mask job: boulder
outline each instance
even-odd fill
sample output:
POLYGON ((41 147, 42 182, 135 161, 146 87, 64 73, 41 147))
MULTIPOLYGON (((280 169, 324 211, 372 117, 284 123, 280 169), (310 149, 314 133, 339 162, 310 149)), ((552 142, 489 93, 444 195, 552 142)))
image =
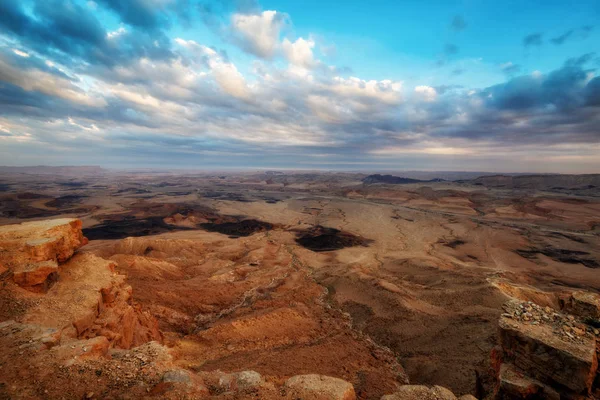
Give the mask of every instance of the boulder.
POLYGON ((380 400, 456 400, 456 396, 449 390, 440 386, 429 387, 421 385, 403 385, 393 394, 383 396, 380 400))
POLYGON ((304 400, 356 400, 356 395, 353 385, 348 382, 341 379, 337 378, 314 374, 300 375, 289 378, 285 383, 287 398, 294 399, 300 398, 304 400))
POLYGON ((591 292, 583 291, 575 291, 566 299, 562 301, 564 310, 572 314, 583 318, 596 320, 600 320, 600 295, 591 292))
POLYGON ((184 383, 188 384, 191 383, 191 379, 190 374, 188 371, 181 369, 171 370, 166 372, 163 376, 163 382, 180 383, 184 383))

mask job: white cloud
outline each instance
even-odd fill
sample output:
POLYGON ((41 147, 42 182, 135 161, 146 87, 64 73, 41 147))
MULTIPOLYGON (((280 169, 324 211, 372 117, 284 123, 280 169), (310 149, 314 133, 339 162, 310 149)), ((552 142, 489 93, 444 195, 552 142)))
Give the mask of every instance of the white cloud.
POLYGON ((250 94, 247 84, 243 76, 232 63, 214 62, 212 68, 215 79, 222 89, 227 93, 238 98, 248 98, 250 94))
POLYGON ((27 91, 37 91, 51 96, 55 96, 76 103, 93 107, 103 107, 107 103, 101 95, 87 92, 66 79, 57 76, 37 69, 23 70, 9 64, 0 58, 0 81, 4 81, 9 82, 27 91))
POLYGON ((27 53, 17 49, 13 49, 13 52, 17 55, 21 57, 28 58, 30 55, 27 53))
POLYGON ((221 89, 226 93, 234 97, 245 99, 249 98, 250 94, 248 86, 244 77, 233 63, 227 62, 222 58, 218 52, 211 48, 200 44, 192 40, 185 40, 178 37, 175 42, 186 48, 199 57, 205 59, 215 80, 221 89))
POLYGON ((270 58, 274 56, 279 45, 279 38, 281 31, 285 24, 286 19, 285 15, 276 11, 269 10, 258 14, 234 14, 232 17, 232 28, 244 46, 246 50, 258 56, 266 58, 270 58))
POLYGON ((107 38, 110 39, 114 39, 119 37, 127 32, 125 28, 121 26, 117 29, 113 31, 107 32, 107 38))
POLYGON ((439 155, 446 155, 450 156, 455 155, 467 155, 475 153, 472 149, 453 147, 440 146, 436 147, 411 148, 401 147, 393 147, 387 147, 371 151, 371 154, 378 155, 389 156, 405 154, 416 154, 439 155))
POLYGON ((437 97, 437 93, 435 89, 435 88, 428 86, 422 85, 424 86, 416 86, 414 90, 415 93, 418 99, 423 100, 421 101, 431 102, 435 101, 437 97))
POLYGON ((287 60, 291 63, 298 66, 309 68, 315 64, 313 53, 313 49, 315 45, 315 41, 310 38, 307 40, 300 37, 293 43, 286 38, 282 43, 282 49, 287 60))
POLYGON ((363 80, 356 77, 345 78, 341 77, 335 77, 329 88, 334 92, 345 97, 358 97, 373 98, 385 103, 398 103, 401 99, 401 94, 402 82, 387 80, 378 81, 376 80, 363 80))

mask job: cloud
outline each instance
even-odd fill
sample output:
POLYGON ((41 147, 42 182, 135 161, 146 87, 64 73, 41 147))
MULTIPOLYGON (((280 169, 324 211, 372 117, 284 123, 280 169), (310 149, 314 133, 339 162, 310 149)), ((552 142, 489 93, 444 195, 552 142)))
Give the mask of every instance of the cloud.
POLYGON ((523 42, 524 47, 541 46, 543 43, 543 34, 541 33, 533 33, 524 37, 523 42))
POLYGON ((509 61, 500 65, 500 69, 505 73, 508 75, 513 75, 518 74, 521 70, 521 66, 513 63, 509 61))
POLYGON ((451 25, 452 30, 456 31, 457 32, 463 31, 468 25, 464 18, 459 15, 455 15, 452 20, 451 25))
POLYGON ((580 29, 581 35, 582 38, 585 39, 588 37, 593 30, 594 28, 594 26, 589 25, 585 25, 580 29))
POLYGON ((437 93, 435 88, 428 86, 418 86, 416 87, 415 87, 414 91, 418 98, 424 101, 429 102, 435 101, 437 96, 437 93))
POLYGON ((68 1, 49 0, 41 2, 35 2, 32 8, 26 11, 20 2, 0 1, 0 27, 18 37, 23 45, 39 53, 55 58, 60 57, 61 63, 70 63, 83 62, 111 66, 127 62, 138 57, 166 58, 174 56, 168 49, 168 40, 164 33, 157 31, 148 32, 139 30, 108 32, 96 16, 96 10, 68 1))
POLYGON ((564 43, 566 41, 573 36, 574 32, 574 30, 569 30, 561 35, 554 38, 550 39, 551 42, 556 45, 560 45, 564 43))
POLYGON ((444 54, 448 56, 457 54, 459 51, 459 47, 453 44, 449 43, 445 45, 444 50, 444 54))
POLYGON ((285 55, 289 62, 295 65, 307 68, 314 66, 315 62, 313 54, 313 49, 315 46, 314 40, 310 39, 306 40, 302 38, 298 38, 294 43, 290 42, 286 37, 282 44, 282 48, 285 55))
MULTIPOLYGON (((328 65, 318 57, 323 39, 314 35, 292 36, 289 17, 278 11, 262 11, 254 1, 225 1, 199 6, 204 18, 213 18, 223 46, 234 43, 256 58, 211 46, 192 31, 178 30, 180 37, 169 37, 168 27, 192 1, 138 0, 131 3, 131 10, 111 0, 97 1, 96 7, 65 1, 36 2, 32 7, 0 0, 0 26, 7 40, 0 40, 0 116, 1 156, 5 159, 15 154, 35 160, 34 155, 69 154, 86 162, 105 153, 102 162, 146 162, 150 159, 180 164, 203 162, 221 166, 227 162, 249 165, 311 165, 316 161, 333 165, 398 165, 398 161, 430 166, 432 160, 460 159, 465 166, 477 159, 500 165, 528 153, 555 160, 592 156, 600 147, 597 128, 600 124, 600 81, 591 68, 595 55, 591 53, 572 58, 556 70, 523 74, 518 64, 489 65, 499 82, 483 89, 461 86, 428 77, 407 77, 407 83, 391 79, 371 79, 351 74, 348 68, 328 65), (132 11, 151 15, 147 21, 138 21, 132 11), (99 18, 108 14, 112 22, 109 30, 99 18)), ((465 72, 462 63, 444 68, 442 77, 465 72)), ((443 61, 460 50, 450 43, 443 51, 443 61)), ((468 76, 455 78, 465 83, 468 76)))
POLYGON ((245 50, 259 57, 266 58, 273 58, 278 47, 280 34, 286 22, 286 15, 275 11, 269 10, 264 11, 259 14, 233 14, 231 21, 231 26, 235 38, 245 50))

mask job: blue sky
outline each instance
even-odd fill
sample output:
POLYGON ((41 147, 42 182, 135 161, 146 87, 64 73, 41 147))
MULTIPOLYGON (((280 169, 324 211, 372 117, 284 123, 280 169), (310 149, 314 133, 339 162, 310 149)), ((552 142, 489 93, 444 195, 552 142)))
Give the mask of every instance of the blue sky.
POLYGON ((345 1, 163 0, 62 0, 28 1, 0 0, 0 165, 49 165, 97 164, 109 167, 337 169, 349 170, 470 170, 506 172, 600 172, 600 25, 600 2, 583 0, 573 4, 556 1, 345 1))

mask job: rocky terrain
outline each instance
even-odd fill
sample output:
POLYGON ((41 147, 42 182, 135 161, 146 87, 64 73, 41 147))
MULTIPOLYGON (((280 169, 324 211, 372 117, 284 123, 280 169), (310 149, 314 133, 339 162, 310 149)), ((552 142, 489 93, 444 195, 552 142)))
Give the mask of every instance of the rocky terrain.
POLYGON ((50 176, 25 173, 3 175, 0 208, 0 341, 5 350, 0 357, 0 394, 7 398, 240 398, 366 399, 545 398, 556 393, 567 398, 596 397, 596 357, 598 269, 600 250, 600 203, 593 195, 515 188, 488 188, 475 182, 421 182, 401 184, 363 183, 364 174, 318 173, 111 173, 50 176))

